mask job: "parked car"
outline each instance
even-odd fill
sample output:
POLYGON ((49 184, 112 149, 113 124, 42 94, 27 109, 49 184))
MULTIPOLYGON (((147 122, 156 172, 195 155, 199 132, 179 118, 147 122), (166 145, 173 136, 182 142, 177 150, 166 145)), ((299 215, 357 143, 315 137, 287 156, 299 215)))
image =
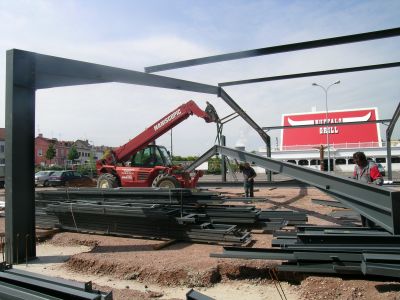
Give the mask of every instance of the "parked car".
POLYGON ((48 186, 49 186, 49 180, 48 182, 50 176, 55 172, 53 171, 40 171, 36 173, 35 174, 35 186, 41 185, 45 187, 48 186))
POLYGON ((61 186, 78 187, 85 186, 89 187, 96 186, 95 182, 89 177, 83 175, 78 172, 71 170, 67 170, 63 171, 56 171, 50 176, 49 180, 49 184, 52 186, 61 186))

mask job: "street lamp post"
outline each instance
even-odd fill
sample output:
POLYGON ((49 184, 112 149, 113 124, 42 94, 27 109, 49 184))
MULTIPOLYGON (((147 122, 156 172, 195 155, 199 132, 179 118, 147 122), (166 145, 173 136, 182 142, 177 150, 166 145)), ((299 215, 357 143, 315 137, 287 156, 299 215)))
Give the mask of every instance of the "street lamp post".
POLYGON ((327 144, 328 154, 328 171, 329 173, 331 169, 330 166, 330 146, 329 139, 328 120, 328 91, 331 86, 332 88, 332 86, 340 83, 340 80, 333 83, 326 88, 316 83, 312 83, 313 86, 317 86, 321 88, 322 88, 325 93, 326 114, 326 118, 325 122, 326 126, 325 125, 326 135, 327 144))

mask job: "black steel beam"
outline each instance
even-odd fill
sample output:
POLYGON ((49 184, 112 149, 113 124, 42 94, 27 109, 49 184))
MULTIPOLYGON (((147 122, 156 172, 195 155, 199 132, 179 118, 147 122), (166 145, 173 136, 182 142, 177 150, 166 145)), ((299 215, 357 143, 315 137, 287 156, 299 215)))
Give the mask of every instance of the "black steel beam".
POLYGON ((211 94, 218 94, 218 88, 214 86, 195 82, 156 75, 130 70, 74 60, 40 54, 19 50, 9 50, 31 61, 35 69, 33 74, 35 81, 33 88, 38 89, 42 89, 56 87, 99 83, 114 82, 172 89, 190 91, 211 94))
POLYGON ((400 115, 400 103, 399 103, 396 109, 392 118, 392 120, 386 130, 386 141, 387 153, 387 157, 388 177, 389 180, 392 180, 392 172, 391 153, 391 136, 398 119, 400 115))
POLYGON ((345 73, 373 70, 391 68, 398 67, 400 66, 400 62, 395 62, 391 63, 371 65, 346 68, 318 71, 301 73, 281 75, 277 76, 265 77, 234 81, 226 82, 219 83, 218 86, 222 87, 226 86, 230 86, 247 84, 272 81, 285 80, 299 78, 327 75, 345 73))
POLYGON ((199 65, 246 58, 280 53, 303 50, 324 47, 346 44, 366 41, 385 38, 395 37, 400 35, 400 28, 392 28, 383 30, 363 33, 315 40, 297 43, 274 46, 236 52, 205 57, 158 65, 146 67, 145 72, 150 73, 199 65))
POLYGON ((5 199, 7 204, 6 211, 5 225, 6 261, 11 264, 17 261, 22 262, 27 258, 31 259, 36 257, 35 238, 35 229, 34 176, 34 149, 35 107, 35 68, 31 58, 14 51, 7 51, 6 58, 6 132, 5 155, 6 160, 5 181, 5 199))
POLYGON ((0 299, 7 300, 22 300, 26 299, 33 300, 63 300, 62 298, 50 296, 43 293, 38 292, 16 285, 3 282, 0 281, 0 299))

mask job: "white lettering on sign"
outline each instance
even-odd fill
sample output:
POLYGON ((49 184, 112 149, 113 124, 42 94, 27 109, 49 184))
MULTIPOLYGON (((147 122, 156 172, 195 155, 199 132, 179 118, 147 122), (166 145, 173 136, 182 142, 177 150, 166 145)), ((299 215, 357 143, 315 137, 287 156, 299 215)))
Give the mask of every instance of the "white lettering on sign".
POLYGON ((179 109, 174 112, 161 121, 155 125, 154 126, 154 131, 156 131, 172 120, 176 118, 175 117, 181 114, 181 110, 179 109))
POLYGON ((340 123, 355 122, 364 122, 369 120, 371 116, 371 112, 369 112, 363 116, 359 117, 349 117, 325 119, 303 120, 298 121, 290 119, 290 117, 288 117, 288 122, 291 126, 310 125, 315 124, 313 125, 326 124, 340 123))
POLYGON ((321 134, 325 134, 329 133, 330 134, 338 134, 339 132, 338 128, 335 126, 333 127, 320 127, 319 129, 319 133, 321 134))
POLYGON ((334 118, 330 119, 320 119, 314 120, 314 124, 325 124, 329 123, 327 124, 334 123, 342 123, 342 118, 334 118))

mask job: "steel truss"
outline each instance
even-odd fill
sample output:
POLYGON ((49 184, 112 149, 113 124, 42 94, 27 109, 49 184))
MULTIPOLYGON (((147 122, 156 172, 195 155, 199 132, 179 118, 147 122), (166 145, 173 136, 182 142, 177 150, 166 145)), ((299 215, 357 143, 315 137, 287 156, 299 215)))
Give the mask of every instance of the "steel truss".
POLYGON ((365 184, 353 179, 345 178, 331 174, 285 162, 283 162, 255 154, 226 147, 218 146, 213 146, 191 165, 187 167, 187 171, 193 170, 202 163, 206 161, 211 157, 217 154, 223 155, 243 161, 251 162, 268 170, 281 173, 308 184, 314 186, 331 195, 341 202, 393 234, 400 234, 400 191, 392 191, 379 186, 369 184, 365 184))

